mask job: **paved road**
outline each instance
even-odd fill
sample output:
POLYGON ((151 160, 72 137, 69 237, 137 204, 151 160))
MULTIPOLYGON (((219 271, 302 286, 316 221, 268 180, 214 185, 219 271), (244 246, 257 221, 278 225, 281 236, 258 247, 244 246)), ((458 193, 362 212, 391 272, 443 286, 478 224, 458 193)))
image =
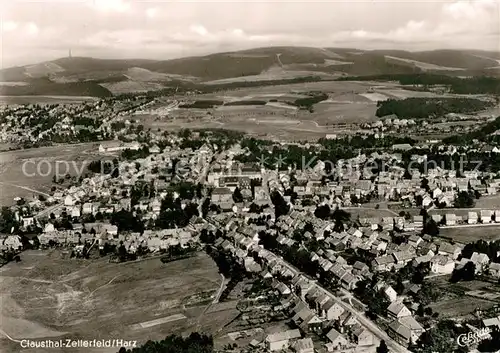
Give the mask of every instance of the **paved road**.
MULTIPOLYGON (((333 293, 316 283, 317 287, 326 294, 327 294, 331 297, 340 305, 345 309, 354 315, 359 322, 369 330, 377 337, 381 340, 384 340, 389 348, 394 352, 399 353, 410 353, 412 352, 399 344, 391 338, 389 337, 387 333, 381 330, 376 324, 366 317, 364 313, 357 310, 349 304, 344 302, 333 293)), ((301 272, 292 265, 287 262, 280 257, 274 254, 281 264, 285 266, 295 274, 299 274, 301 272)), ((305 276, 308 277, 308 276, 302 273, 305 276)))
POLYGON ((49 214, 59 208, 63 206, 62 205, 58 203, 58 204, 53 205, 41 211, 35 215, 33 216, 36 218, 38 218, 46 215, 49 214))
POLYGON ((468 228, 485 227, 500 227, 500 223, 478 223, 476 224, 463 224, 451 226, 441 226, 438 228, 443 229, 464 228, 468 228))
POLYGON ((356 317, 356 318, 361 324, 367 328, 376 336, 381 340, 385 341, 387 345, 392 351, 400 353, 411 353, 409 350, 399 344, 389 337, 387 333, 383 331, 373 322, 365 316, 365 314, 357 310, 349 304, 344 302, 338 298, 331 292, 324 288, 318 285, 319 289, 333 297, 336 302, 347 310, 356 317))

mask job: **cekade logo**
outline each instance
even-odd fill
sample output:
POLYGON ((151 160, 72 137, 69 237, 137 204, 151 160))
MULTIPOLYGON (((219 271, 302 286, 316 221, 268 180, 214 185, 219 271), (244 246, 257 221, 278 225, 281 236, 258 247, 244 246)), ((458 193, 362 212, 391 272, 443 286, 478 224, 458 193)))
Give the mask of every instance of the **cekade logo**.
POLYGON ((474 332, 469 332, 466 334, 462 334, 457 338, 457 342, 459 346, 464 347, 479 343, 480 342, 488 338, 490 333, 491 333, 491 329, 487 328, 483 328, 474 332))

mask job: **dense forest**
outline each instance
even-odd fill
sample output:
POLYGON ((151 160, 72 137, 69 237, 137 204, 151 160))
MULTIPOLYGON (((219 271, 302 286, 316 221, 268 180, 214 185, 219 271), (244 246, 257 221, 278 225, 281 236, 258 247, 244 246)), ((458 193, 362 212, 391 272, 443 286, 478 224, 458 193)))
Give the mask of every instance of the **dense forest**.
POLYGON ((228 102, 223 105, 228 106, 239 106, 258 105, 263 105, 267 104, 267 101, 257 100, 240 100, 242 101, 238 101, 228 102))
POLYGON ((378 108, 376 112, 376 116, 381 117, 394 114, 399 118, 422 119, 443 116, 449 113, 470 113, 483 110, 488 108, 494 106, 493 102, 470 98, 414 98, 399 100, 391 99, 384 101, 379 101, 377 104, 378 108))
POLYGON ((342 77, 337 80, 344 81, 349 81, 353 80, 358 81, 396 81, 403 85, 418 85, 427 86, 444 85, 449 86, 452 93, 461 94, 500 94, 500 79, 495 77, 481 76, 466 78, 455 77, 451 76, 423 73, 416 73, 412 74, 387 74, 383 75, 357 76, 342 77))
POLYGON ((319 94, 314 94, 309 97, 296 99, 294 102, 289 103, 289 104, 294 105, 302 109, 311 110, 314 104, 318 103, 327 99, 328 99, 328 95, 323 93, 319 94))
POLYGON ((183 104, 179 105, 179 108, 192 108, 207 109, 212 108, 215 106, 219 106, 224 104, 224 102, 223 101, 215 100, 198 100, 194 102, 189 104, 183 104))

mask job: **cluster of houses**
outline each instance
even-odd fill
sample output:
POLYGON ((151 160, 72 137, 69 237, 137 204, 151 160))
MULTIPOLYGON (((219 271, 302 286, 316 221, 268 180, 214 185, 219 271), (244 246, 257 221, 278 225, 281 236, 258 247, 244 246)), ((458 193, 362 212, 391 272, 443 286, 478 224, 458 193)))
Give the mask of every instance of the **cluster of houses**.
MULTIPOLYGON (((500 179, 491 178, 483 180, 483 173, 475 171, 461 171, 462 177, 457 177, 457 170, 448 170, 436 165, 422 172, 415 168, 408 170, 400 166, 403 156, 395 151, 404 150, 403 146, 394 146, 395 152, 374 152, 369 155, 362 154, 354 158, 338 161, 332 168, 338 180, 324 182, 325 162, 319 161, 309 168, 284 171, 269 170, 256 165, 239 165, 233 162, 232 156, 246 152, 235 150, 227 154, 224 163, 214 163, 208 174, 208 184, 221 189, 216 191, 227 195, 237 187, 244 190, 250 179, 265 179, 266 183, 262 186, 270 191, 277 190, 283 194, 285 190, 292 188, 298 199, 326 200, 329 204, 349 207, 359 203, 364 199, 384 200, 401 202, 408 207, 422 207, 427 209, 453 207, 458 193, 473 190, 483 195, 495 195, 500 186, 500 179), (374 171, 375 161, 383 162, 383 169, 374 171), (423 177, 427 179, 426 186, 422 184, 423 177), (293 187, 291 181, 293 172, 293 187)), ((414 155, 411 160, 418 164, 432 164, 432 161, 427 161, 426 156, 414 155)), ((447 224, 454 224, 452 213, 446 220, 447 224)), ((483 214, 478 218, 487 220, 487 216, 483 214)))
MULTIPOLYGON (((372 346, 378 343, 376 336, 361 323, 353 312, 343 303, 313 280, 302 274, 271 252, 264 249, 258 245, 258 237, 248 229, 230 232, 225 240, 219 239, 217 245, 224 249, 232 252, 248 271, 258 273, 264 278, 271 279, 273 288, 283 297, 281 306, 288 310, 293 321, 302 333, 327 331, 325 348, 329 351, 372 346), (250 251, 256 251, 262 261, 260 265, 256 264, 254 257, 250 256, 250 251), (283 282, 280 278, 288 278, 290 281, 283 282), (247 232, 247 237, 240 232, 247 232)), ((411 311, 403 304, 401 299, 391 287, 381 284, 379 291, 387 296, 391 303, 387 309, 388 317, 391 321, 389 332, 392 337, 401 344, 408 345, 417 341, 419 336, 424 332, 423 328, 414 318, 411 311)), ((326 253, 321 255, 313 252, 312 257, 318 261, 325 270, 333 272, 345 290, 352 290, 357 282, 362 278, 371 277, 370 267, 358 261, 350 267, 341 256, 335 256, 332 250, 326 253)), ((279 339, 275 337, 288 337, 285 333, 281 335, 271 334, 266 341, 270 350, 278 350, 285 346, 292 344, 293 338, 279 339)), ((294 339, 299 339, 301 334, 296 334, 294 339)))
POLYGON ((96 134, 97 138, 101 140, 112 137, 117 133, 124 135, 132 123, 126 119, 125 128, 117 130, 112 124, 115 118, 147 104, 150 100, 146 98, 140 98, 135 100, 99 100, 82 104, 62 104, 40 105, 36 104, 8 105, 0 107, 0 114, 4 118, 0 128, 0 141, 16 143, 23 142, 37 143, 44 142, 52 142, 55 135, 75 138, 80 132, 85 131, 96 134), (47 123, 33 124, 32 120, 37 119, 42 116, 46 118, 47 123), (91 126, 86 119, 92 119, 96 124, 91 126))
MULTIPOLYGON (((487 224, 500 223, 500 210, 488 210, 484 209, 479 211, 467 211, 467 214, 459 215, 449 212, 443 213, 434 211, 428 215, 436 224, 442 227, 451 227, 459 225, 466 225, 487 224)), ((371 217, 373 218, 360 218, 359 221, 363 226, 371 226, 376 228, 381 227, 386 230, 411 231, 419 231, 423 229, 424 216, 419 215, 411 217, 410 219, 402 216, 371 217)))
POLYGON ((441 119, 442 122, 447 122, 448 124, 437 124, 432 121, 408 119, 401 119, 394 115, 387 116, 382 119, 375 122, 359 124, 360 130, 357 131, 358 134, 379 136, 385 133, 397 133, 403 132, 407 135, 412 134, 418 135, 419 134, 434 134, 438 135, 444 133, 465 133, 471 131, 475 125, 470 123, 471 120, 475 120, 479 123, 485 119, 483 118, 494 118, 494 116, 487 116, 480 118, 468 115, 452 113, 450 113, 441 119), (449 124, 451 122, 455 122, 453 124, 449 124))
MULTIPOLYGON (((328 341, 324 347, 329 351, 358 347, 372 346, 379 341, 356 317, 343 303, 313 280, 300 273, 274 254, 258 245, 258 226, 236 228, 234 222, 229 222, 226 228, 229 232, 225 239, 219 239, 216 244, 227 251, 233 252, 234 257, 243 264, 247 270, 259 274, 264 278, 271 279, 273 288, 283 297, 280 309, 284 308, 288 310, 292 320, 302 333, 328 330, 327 337, 328 341), (255 251, 261 260, 259 265, 250 254, 255 251), (280 278, 289 278, 284 283, 280 278)), ((356 283, 363 275, 370 272, 369 266, 358 262, 353 266, 348 266, 346 261, 340 256, 335 256, 332 250, 323 257, 315 253, 311 255, 323 266, 341 278, 341 282, 345 289, 353 289, 356 283)), ((285 332, 280 335, 272 334, 266 340, 269 350, 278 350, 282 347, 292 345, 293 338, 279 339, 275 337, 288 337, 285 332)), ((301 335, 295 334, 295 339, 299 339, 301 335)), ((404 325, 408 319, 402 321, 404 325)))
MULTIPOLYGON (((198 242, 201 230, 225 229, 227 235, 216 240, 216 246, 232 253, 234 257, 246 270, 270 280, 274 289, 282 298, 280 308, 288 312, 297 329, 270 334, 265 341, 268 350, 274 351, 290 348, 302 353, 314 352, 314 345, 306 333, 327 330, 325 349, 331 351, 378 345, 378 338, 366 326, 354 310, 317 283, 259 245, 259 231, 273 232, 279 245, 290 247, 297 243, 295 232, 309 227, 301 236, 321 243, 321 250, 310 251, 310 261, 316 261, 322 270, 330 274, 344 292, 352 291, 361 280, 372 279, 376 273, 397 270, 409 265, 427 264, 433 274, 448 274, 472 261, 477 272, 500 279, 500 264, 492 263, 486 254, 473 253, 470 259, 459 258, 463 247, 429 235, 420 235, 424 220, 423 216, 403 217, 359 218, 359 226, 343 227, 340 231, 333 220, 316 218, 314 212, 318 204, 327 204, 333 208, 350 206, 357 200, 373 197, 416 205, 418 198, 424 208, 452 206, 458 192, 473 190, 494 195, 500 185, 499 179, 490 179, 483 184, 478 173, 471 172, 458 179, 453 171, 436 168, 426 172, 427 185, 422 188, 422 174, 413 170, 411 179, 404 179, 405 170, 397 165, 402 159, 400 154, 375 152, 368 156, 364 155, 337 164, 338 181, 323 182, 322 173, 325 166, 321 161, 310 170, 298 170, 292 171, 267 170, 258 165, 238 162, 234 158, 244 152, 238 145, 217 154, 206 144, 195 150, 174 147, 150 148, 150 156, 132 161, 121 161, 118 166, 118 176, 98 175, 87 178, 77 185, 55 193, 47 201, 51 211, 44 218, 24 212, 15 213, 23 227, 42 223, 43 232, 38 238, 41 245, 60 244, 80 249, 86 241, 102 248, 107 244, 122 244, 130 254, 142 248, 154 253, 178 245, 185 247, 198 242), (218 212, 210 211, 205 219, 195 216, 185 228, 152 230, 148 223, 159 217, 164 199, 172 182, 206 183, 211 189, 210 202, 220 207, 218 212), (119 232, 117 226, 110 223, 109 216, 121 210, 131 211, 145 223, 145 232, 119 232), (279 191, 291 206, 290 212, 276 219, 270 197, 271 191, 279 191), (388 167, 374 175, 357 168, 376 160, 386 161, 388 167), (342 253, 350 249, 366 254, 368 260, 348 262, 342 253), (72 219, 72 229, 56 229, 56 222, 65 215, 72 219), (131 192, 140 183, 146 189, 132 206, 131 192), (291 188, 299 201, 291 205, 291 196, 284 193, 291 188), (270 206, 258 212, 248 206, 253 204, 270 206), (236 188, 241 193, 242 202, 235 201, 236 188), (398 238, 405 240, 394 242, 393 230, 398 230, 398 238), (262 217, 266 220, 257 224, 250 221, 262 217), (264 180, 260 186, 254 180, 264 180), (300 202, 307 199, 313 203, 300 202)), ((388 334, 403 346, 417 342, 424 329, 414 318, 415 306, 407 307, 394 289, 385 283, 378 283, 376 290, 391 302, 387 308, 388 334)), ((500 222, 500 210, 482 210, 459 217, 452 213, 430 215, 437 223, 452 227, 463 222, 469 224, 500 222)), ((140 144, 117 143, 100 146, 99 152, 104 153, 140 149, 140 144)), ((0 239, 0 249, 19 249, 23 246, 18 236, 9 235, 0 239)), ((180 200, 183 208, 192 200, 180 200)), ((407 146, 396 146, 393 150, 405 150, 407 146)), ((415 160, 424 158, 416 155, 415 160)))
MULTIPOLYGON (((500 264, 491 262, 487 255, 475 252, 469 259, 460 257, 464 247, 438 238, 413 232, 399 233, 406 240, 398 244, 394 243, 390 231, 380 226, 375 227, 367 226, 358 228, 352 227, 340 232, 333 231, 333 222, 316 218, 305 208, 297 207, 286 216, 282 216, 275 221, 277 240, 281 245, 291 246, 298 242, 292 238, 294 230, 302 229, 306 223, 312 226, 313 230, 305 232, 304 237, 318 240, 322 245, 322 249, 310 253, 311 261, 317 261, 320 267, 331 274, 342 290, 352 291, 360 280, 373 278, 376 273, 397 270, 409 265, 416 267, 425 263, 433 274, 451 274, 455 268, 461 268, 469 262, 475 263, 476 273, 487 274, 498 279, 500 275, 500 264), (359 260, 351 264, 340 254, 347 249, 363 250, 374 258, 371 262, 365 263, 359 260)), ((272 278, 274 290, 287 299, 292 319, 302 332, 325 327, 325 320, 334 330, 330 336, 337 339, 330 342, 329 349, 359 345, 370 340, 361 340, 356 335, 358 326, 348 330, 349 325, 342 316, 346 309, 319 286, 286 264, 279 258, 259 245, 259 231, 266 228, 265 226, 243 225, 233 217, 222 214, 207 220, 217 227, 224 227, 228 232, 225 239, 219 239, 217 245, 226 250, 232 252, 234 256, 248 271, 260 274, 264 278, 272 278), (252 255, 255 251, 263 261, 257 263, 252 255), (289 283, 277 280, 277 278, 292 278, 289 283)), ((403 303, 403 297, 398 295, 391 286, 381 283, 375 289, 390 302, 387 312, 387 317, 390 322, 388 333, 395 340, 404 345, 415 343, 424 331, 422 325, 416 321, 413 315, 418 310, 418 302, 408 307, 403 303)), ((415 284, 411 290, 416 293, 421 289, 415 284)))
POLYGON ((185 247, 195 244, 198 240, 199 229, 193 226, 180 229, 168 229, 157 231, 145 230, 142 234, 137 232, 123 233, 118 233, 117 226, 106 223, 98 223, 74 224, 73 229, 69 230, 55 230, 47 231, 38 236, 40 244, 47 246, 53 243, 61 245, 73 246, 77 251, 83 243, 91 243, 95 241, 102 250, 106 244, 115 245, 123 245, 128 253, 133 254, 137 252, 140 247, 152 253, 168 249, 169 247, 178 245, 185 247))
MULTIPOLYGON (((147 157, 130 162, 122 161, 118 166, 119 176, 113 177, 109 174, 99 174, 83 179, 79 184, 57 191, 44 202, 37 199, 28 202, 21 206, 12 206, 15 217, 23 229, 33 226, 41 227, 42 233, 39 237, 42 245, 52 243, 78 246, 83 242, 98 239, 101 245, 106 241, 119 242, 123 241, 129 251, 134 252, 138 245, 147 247, 152 251, 160 250, 172 245, 184 245, 193 240, 192 234, 198 226, 196 220, 192 220, 190 229, 153 232, 147 229, 142 236, 135 234, 117 236, 117 227, 108 222, 113 214, 122 210, 134 212, 145 224, 158 218, 161 210, 161 201, 167 194, 171 182, 182 180, 195 182, 202 177, 208 161, 212 158, 212 151, 204 146, 197 151, 167 147, 163 152, 153 153, 147 157), (147 189, 132 207, 131 190, 140 183, 147 189), (58 229, 56 223, 64 217, 71 219, 72 229, 58 229), (181 176, 172 173, 173 160, 185 167, 181 176)), ((1 246, 17 248, 15 242, 4 240, 1 246)), ((191 200, 181 200, 181 207, 186 206, 191 200)))

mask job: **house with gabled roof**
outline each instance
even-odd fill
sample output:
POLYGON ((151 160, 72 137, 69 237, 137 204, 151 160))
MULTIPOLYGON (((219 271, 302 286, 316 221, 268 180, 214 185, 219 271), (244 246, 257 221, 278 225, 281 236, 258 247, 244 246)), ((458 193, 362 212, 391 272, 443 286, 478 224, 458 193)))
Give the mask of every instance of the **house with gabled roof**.
POLYGON ((306 307, 301 310, 292 317, 292 321, 304 332, 307 332, 321 326, 322 321, 320 320, 312 310, 306 307))
POLYGON ((371 266, 373 271, 380 272, 390 271, 395 265, 395 260, 393 256, 391 255, 383 255, 385 256, 380 256, 372 260, 371 266))
POLYGON ((326 337, 327 337, 330 342, 326 345, 328 351, 335 351, 347 348, 349 346, 349 342, 344 335, 343 335, 339 332, 333 328, 327 333, 326 337))
POLYGON ((338 320, 338 323, 343 333, 346 328, 349 328, 359 323, 355 316, 350 312, 349 311, 345 311, 345 312, 341 314, 338 320))
POLYGON ((347 232, 349 235, 354 236, 360 238, 362 237, 363 233, 357 228, 351 227, 347 232))
POLYGON ((396 265, 396 267, 403 267, 410 262, 416 257, 416 254, 409 251, 398 251, 392 254, 394 258, 396 265))
POLYGON ((328 320, 337 320, 345 311, 345 309, 339 304, 334 300, 330 298, 320 309, 321 309, 322 316, 328 320))
POLYGON ((415 226, 415 229, 422 229, 423 227, 423 216, 419 215, 413 217, 413 222, 415 226))
POLYGON ((423 327, 411 316, 406 316, 395 320, 390 324, 388 332, 389 336, 395 340, 399 343, 405 346, 416 343, 420 337, 425 331, 423 327))
POLYGON ((268 335, 265 340, 267 349, 271 351, 277 351, 287 349, 290 345, 290 341, 295 340, 301 338, 300 332, 297 328, 293 330, 283 331, 268 335))
POLYGON ((354 327, 352 331, 355 341, 357 345, 362 347, 367 346, 371 346, 375 343, 375 339, 373 335, 369 330, 362 326, 358 324, 354 327))
POLYGON ((456 214, 450 213, 445 214, 446 226, 453 226, 457 224, 458 218, 456 214))
POLYGON ((359 281, 358 278, 351 273, 350 272, 346 272, 346 273, 340 280, 341 286, 348 290, 353 290, 355 287, 358 281, 359 281))
POLYGON ((477 273, 481 273, 488 268, 488 266, 490 261, 489 256, 483 253, 474 252, 471 257, 470 260, 475 264, 476 272, 477 273))
POLYGON ((282 282, 275 280, 277 281, 273 281, 272 287, 280 293, 280 295, 285 296, 287 296, 291 294, 291 291, 289 287, 287 286, 282 282))
POLYGON ((388 306, 387 311, 388 316, 396 319, 399 318, 412 315, 411 312, 403 303, 399 301, 395 301, 388 306))
POLYGON ((358 261, 356 261, 353 265, 352 273, 356 275, 364 276, 365 274, 369 272, 369 266, 362 262, 358 261))
POLYGON ((388 299, 391 303, 396 301, 398 296, 397 292, 389 285, 387 286, 385 286, 382 290, 383 295, 388 299))
POLYGON ((424 240, 421 237, 415 234, 412 234, 408 239, 408 244, 409 244, 415 248, 419 247, 417 246, 424 240))
POLYGON ((431 272, 438 274, 451 274, 453 271, 455 267, 455 262, 448 256, 440 254, 436 255, 431 259, 430 264, 431 272))
POLYGON ((302 275, 298 276, 297 275, 296 282, 296 283, 291 282, 295 287, 296 292, 299 293, 300 297, 304 299, 305 299, 305 295, 314 287, 314 283, 310 281, 305 277, 302 275))
POLYGON ((338 264, 345 265, 347 264, 347 260, 346 260, 340 255, 336 257, 336 263, 338 264))
POLYGON ((470 224, 477 224, 478 222, 478 216, 477 212, 471 211, 469 213, 468 211, 467 223, 470 224))
POLYGON ((492 222, 492 218, 494 213, 492 210, 481 210, 480 213, 480 219, 482 223, 490 223, 492 222))
POLYGON ((442 242, 439 246, 438 250, 438 254, 446 255, 451 257, 454 260, 458 258, 458 257, 461 253, 461 249, 459 246, 451 244, 446 242, 442 242))
POLYGON ((489 275, 495 278, 500 278, 500 263, 491 263, 489 266, 488 273, 489 271, 489 275))
POLYGON ((415 268, 416 267, 423 263, 430 263, 431 259, 433 258, 435 254, 434 252, 430 250, 427 254, 419 256, 414 259, 413 258, 412 264, 415 268))

